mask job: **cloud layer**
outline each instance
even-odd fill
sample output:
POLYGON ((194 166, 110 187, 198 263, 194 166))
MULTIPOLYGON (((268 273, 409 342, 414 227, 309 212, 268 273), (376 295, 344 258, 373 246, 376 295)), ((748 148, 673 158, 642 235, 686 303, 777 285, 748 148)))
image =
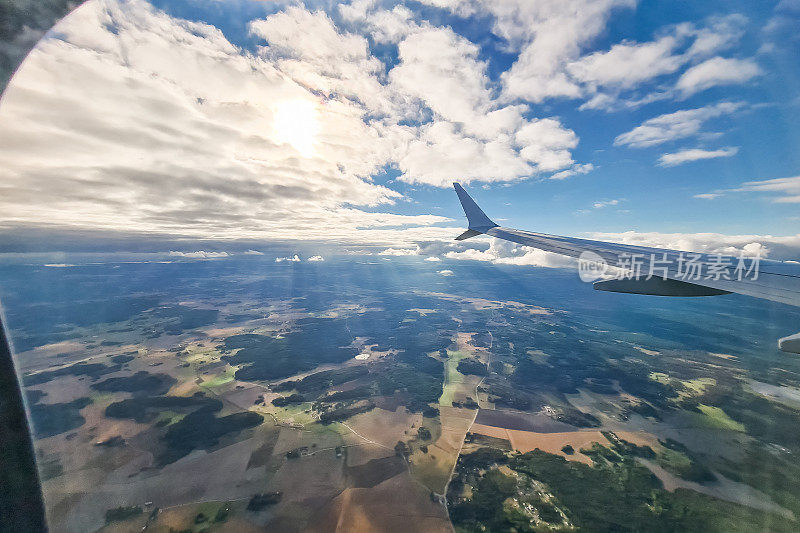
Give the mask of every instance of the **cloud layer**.
POLYGON ((398 61, 391 69, 371 54, 366 37, 338 27, 328 14, 294 6, 249 24, 249 31, 259 44, 253 53, 232 45, 217 27, 170 17, 141 0, 89 1, 60 23, 54 33, 39 44, 9 86, 0 111, 0 160, 5 170, 0 206, 6 225, 27 224, 158 232, 210 238, 290 238, 387 242, 383 228, 391 227, 398 238, 429 236, 446 218, 433 215, 400 215, 365 209, 395 204, 402 195, 372 180, 388 168, 398 168, 401 181, 447 187, 452 180, 511 181, 545 173, 587 171, 591 166, 576 166, 571 155, 579 139, 557 119, 526 117, 528 106, 503 104, 489 81, 477 47, 448 28, 399 21, 394 30, 370 17, 353 15, 351 23, 363 29, 384 27, 385 38, 397 41, 398 61), (307 110, 293 122, 280 116, 285 108, 307 110))
MULTIPOLYGON (((446 242, 460 231, 453 221, 413 202, 414 187, 449 187, 452 181, 510 184, 527 179, 575 179, 596 169, 582 148, 579 127, 552 110, 563 101, 594 114, 672 101, 679 110, 660 109, 608 134, 602 147, 618 150, 671 146, 653 164, 668 166, 737 155, 738 146, 706 147, 707 129, 751 106, 739 101, 695 100, 713 88, 762 80, 766 62, 738 50, 750 20, 736 13, 658 27, 650 36, 606 42, 611 17, 637 9, 635 0, 428 0, 416 1, 353 0, 321 10, 316 3, 275 3, 264 9, 271 14, 247 22, 238 40, 211 25, 172 17, 142 0, 90 0, 74 12, 38 45, 11 83, 0 106, 0 167, 0 229, 26 226, 102 230, 211 239, 309 240, 379 246, 387 256, 425 253, 421 243, 446 242), (482 24, 483 36, 460 30, 460 17, 482 24), (425 19, 420 4, 437 13, 425 19), (502 69, 492 62, 502 55, 502 69)), ((469 258, 516 264, 561 265, 553 257, 522 248, 469 243, 427 257, 469 258)), ((778 203, 800 202, 794 178, 744 183, 740 189, 705 193, 706 198, 735 193, 764 193, 778 203)), ((591 199, 584 202, 597 208, 616 206, 621 200, 591 199)))

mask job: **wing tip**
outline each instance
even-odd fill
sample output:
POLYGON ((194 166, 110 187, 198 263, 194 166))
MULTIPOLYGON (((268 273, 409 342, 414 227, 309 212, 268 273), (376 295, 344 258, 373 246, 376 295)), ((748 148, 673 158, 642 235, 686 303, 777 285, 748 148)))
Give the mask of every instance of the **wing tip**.
POLYGON ((453 182, 453 185, 468 221, 468 228, 472 230, 476 230, 481 233, 485 232, 484 230, 499 226, 488 217, 471 197, 458 182, 453 182))

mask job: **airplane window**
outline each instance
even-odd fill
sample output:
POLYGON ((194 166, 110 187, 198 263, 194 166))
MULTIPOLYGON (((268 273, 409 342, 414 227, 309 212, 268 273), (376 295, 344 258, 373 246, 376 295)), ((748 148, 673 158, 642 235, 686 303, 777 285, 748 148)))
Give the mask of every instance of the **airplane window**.
POLYGON ((799 531, 800 523, 800 177, 798 110, 800 103, 800 8, 796 2, 638 2, 626 0, 348 0, 343 2, 220 0, 11 0, 0 5, 0 74, 5 84, 0 105, 0 299, 8 348, 0 381, 4 483, 2 529, 63 532, 273 531, 288 532, 799 531))

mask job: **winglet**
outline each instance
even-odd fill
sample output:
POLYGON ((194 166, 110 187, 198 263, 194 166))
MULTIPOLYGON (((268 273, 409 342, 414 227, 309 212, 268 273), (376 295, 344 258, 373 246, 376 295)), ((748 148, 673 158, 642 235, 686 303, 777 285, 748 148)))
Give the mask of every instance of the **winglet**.
POLYGON ((793 335, 779 339, 778 343, 779 349, 785 352, 789 353, 793 353, 800 354, 800 333, 798 333, 793 335))
POLYGON ((459 183, 454 183, 454 188, 458 196, 468 221, 468 231, 458 237, 457 240, 461 240, 483 233, 487 230, 499 226, 486 216, 486 215, 468 194, 459 183))

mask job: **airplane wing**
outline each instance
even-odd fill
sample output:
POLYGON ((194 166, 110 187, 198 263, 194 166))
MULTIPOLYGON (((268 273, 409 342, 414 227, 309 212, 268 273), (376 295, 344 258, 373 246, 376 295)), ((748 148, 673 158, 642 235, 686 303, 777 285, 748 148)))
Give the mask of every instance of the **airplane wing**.
MULTIPOLYGON (((455 239, 460 240, 483 234, 550 252, 577 258, 582 279, 594 281, 593 285, 596 290, 665 296, 710 296, 737 293, 800 307, 800 263, 790 263, 753 258, 700 253, 622 244, 537 233, 502 227, 494 223, 478 206, 459 183, 453 184, 468 220, 468 230, 455 239)), ((800 354, 800 333, 779 340, 780 350, 800 354)))

